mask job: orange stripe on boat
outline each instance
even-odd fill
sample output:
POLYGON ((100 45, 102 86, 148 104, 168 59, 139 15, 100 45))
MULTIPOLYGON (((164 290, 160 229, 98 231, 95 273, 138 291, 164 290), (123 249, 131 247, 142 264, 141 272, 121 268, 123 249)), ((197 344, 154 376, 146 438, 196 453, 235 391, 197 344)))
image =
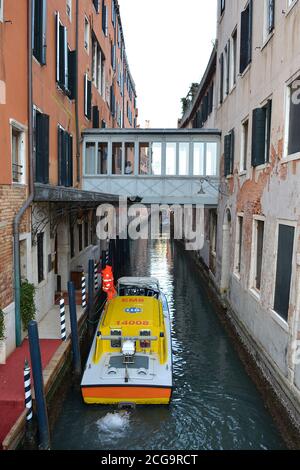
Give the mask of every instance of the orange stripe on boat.
POLYGON ((170 398, 171 394, 171 388, 147 387, 82 387, 82 393, 84 397, 98 398, 114 398, 121 399, 132 398, 132 397, 144 399, 153 398, 170 398))

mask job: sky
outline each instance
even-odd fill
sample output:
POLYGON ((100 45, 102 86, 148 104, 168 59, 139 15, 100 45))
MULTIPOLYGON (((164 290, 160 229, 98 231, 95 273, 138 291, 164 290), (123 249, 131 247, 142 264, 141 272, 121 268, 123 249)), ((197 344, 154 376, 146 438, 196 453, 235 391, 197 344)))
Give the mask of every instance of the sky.
POLYGON ((181 107, 181 98, 187 95, 191 83, 200 82, 209 60, 216 34, 216 0, 119 0, 121 18, 125 39, 126 52, 131 73, 136 86, 137 98, 137 104, 139 111, 138 123, 141 127, 145 127, 145 121, 149 119, 151 128, 176 128, 178 118, 182 116, 181 107))

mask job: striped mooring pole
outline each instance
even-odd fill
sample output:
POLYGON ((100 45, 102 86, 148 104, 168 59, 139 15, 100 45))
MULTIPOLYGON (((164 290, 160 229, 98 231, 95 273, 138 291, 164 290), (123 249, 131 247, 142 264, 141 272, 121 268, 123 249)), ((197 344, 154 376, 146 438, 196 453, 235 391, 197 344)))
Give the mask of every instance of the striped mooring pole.
POLYGON ((86 296, 86 280, 85 275, 83 272, 81 281, 82 299, 82 308, 85 309, 87 305, 86 296))
POLYGON ((25 402, 25 406, 27 410, 26 420, 28 422, 32 421, 33 415, 32 397, 31 388, 30 367, 28 362, 26 358, 25 360, 24 371, 24 384, 25 402))
POLYGON ((60 305, 60 317, 61 335, 61 339, 64 341, 66 341, 66 332, 65 313, 65 302, 63 297, 62 296, 59 303, 60 305))
POLYGON ((96 262, 94 265, 94 281, 95 289, 95 293, 97 293, 99 285, 98 284, 98 265, 96 262))

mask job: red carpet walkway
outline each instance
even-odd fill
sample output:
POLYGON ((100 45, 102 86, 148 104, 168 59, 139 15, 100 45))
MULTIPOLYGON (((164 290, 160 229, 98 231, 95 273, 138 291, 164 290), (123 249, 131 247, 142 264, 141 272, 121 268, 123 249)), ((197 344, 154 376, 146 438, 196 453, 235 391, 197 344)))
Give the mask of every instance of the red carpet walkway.
MULTIPOLYGON (((16 349, 9 357, 5 365, 0 365, 0 451, 1 449, 3 440, 24 409, 24 383, 23 374, 25 357, 30 362, 29 344, 28 340, 24 340, 22 346, 16 349)), ((61 340, 53 340, 41 339, 40 344, 43 370, 47 366, 55 352, 61 344, 61 340)))

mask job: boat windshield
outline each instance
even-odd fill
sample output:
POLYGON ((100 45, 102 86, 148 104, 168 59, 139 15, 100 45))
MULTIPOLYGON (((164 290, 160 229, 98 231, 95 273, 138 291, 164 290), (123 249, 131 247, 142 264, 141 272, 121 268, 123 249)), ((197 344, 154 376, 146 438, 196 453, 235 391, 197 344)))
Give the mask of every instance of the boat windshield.
POLYGON ((138 296, 153 297, 157 299, 159 298, 159 291, 150 288, 146 286, 138 286, 124 285, 120 285, 119 288, 119 295, 122 296, 138 296))

